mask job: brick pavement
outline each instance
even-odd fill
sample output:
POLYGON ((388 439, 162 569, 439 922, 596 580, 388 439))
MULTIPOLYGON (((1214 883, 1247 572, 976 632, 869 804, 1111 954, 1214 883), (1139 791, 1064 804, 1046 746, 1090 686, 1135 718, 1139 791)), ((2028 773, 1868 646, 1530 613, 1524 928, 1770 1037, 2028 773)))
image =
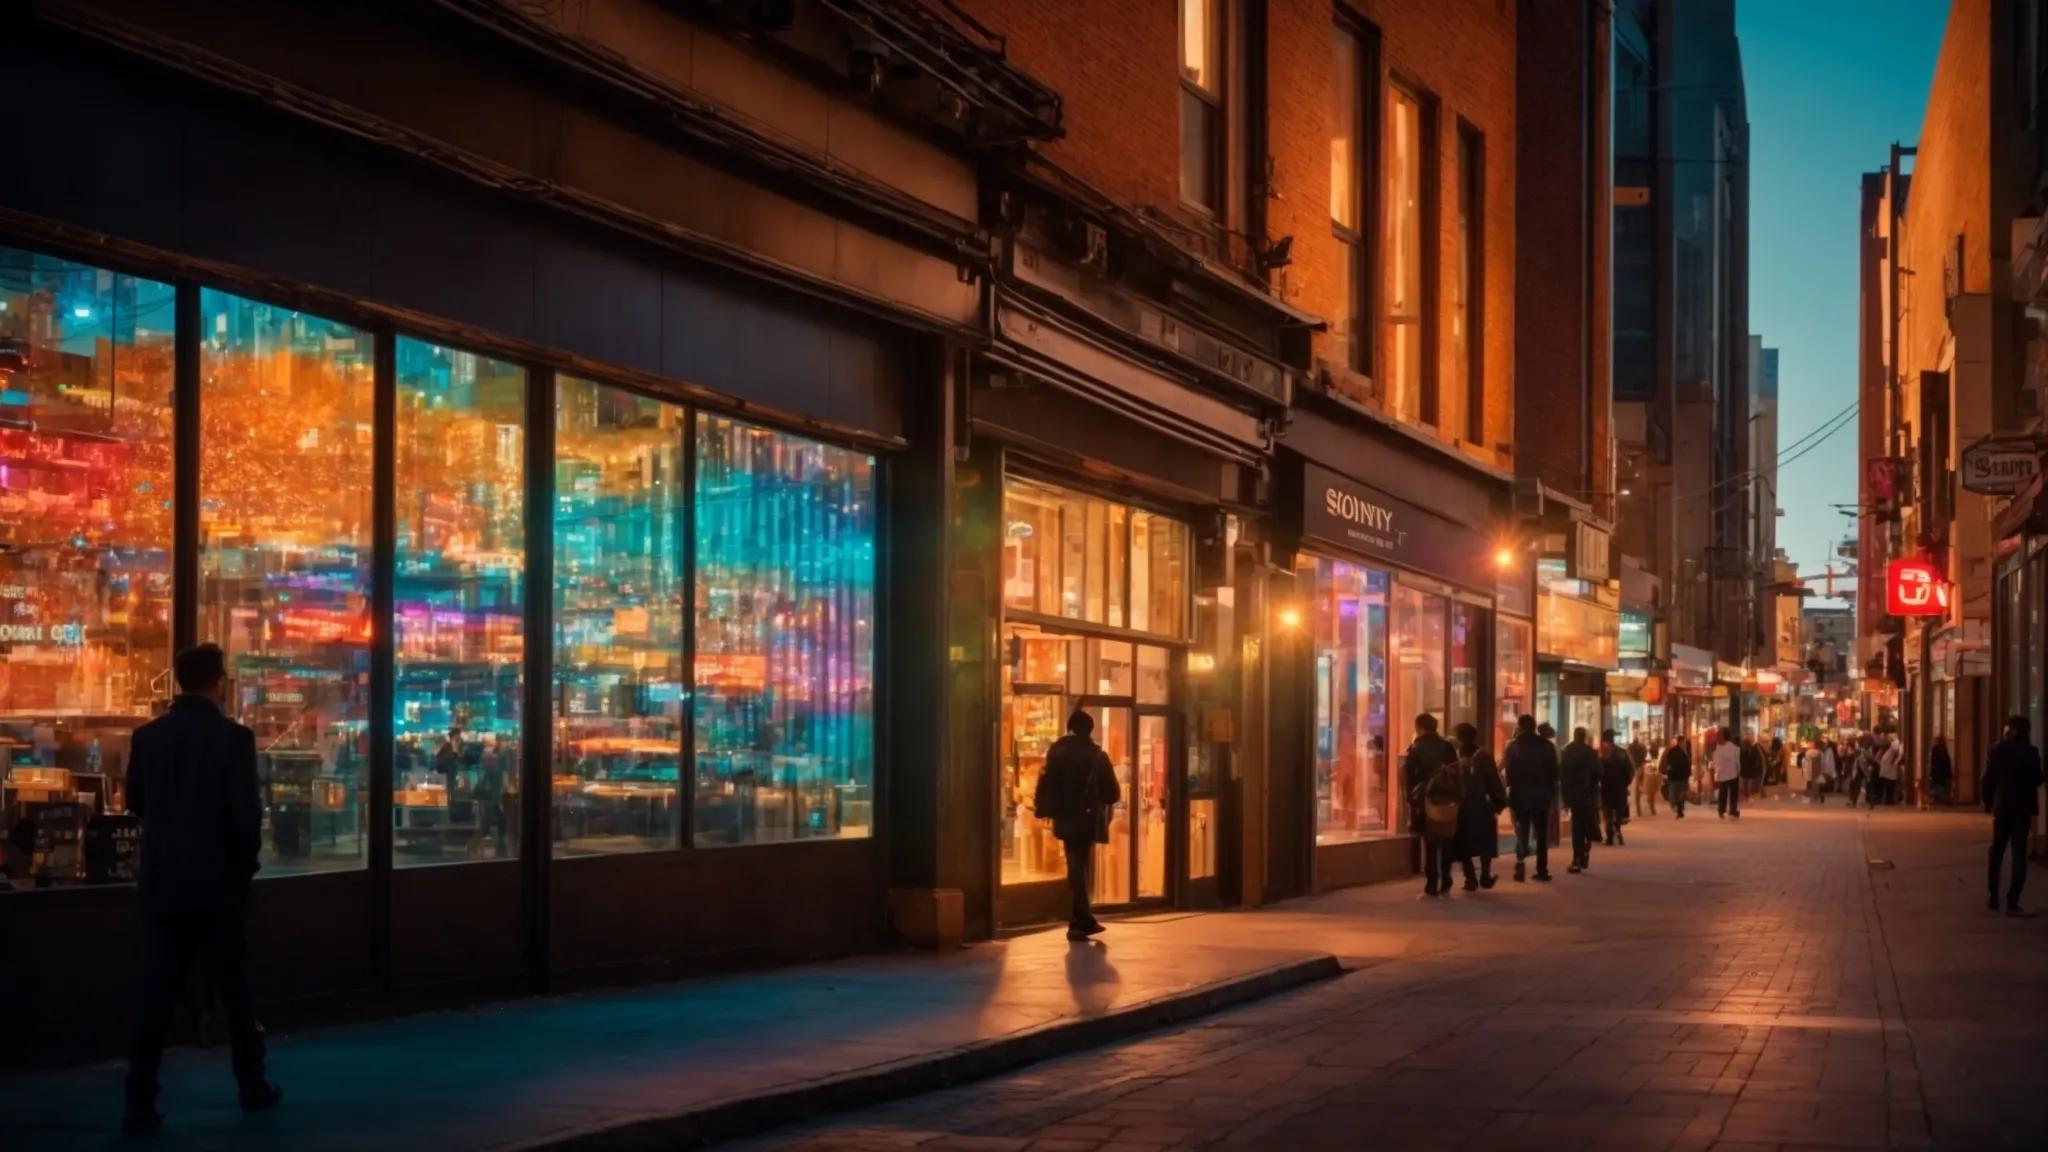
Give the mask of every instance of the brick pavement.
MULTIPOLYGON (((1638 818, 1623 849, 1595 848, 1592 873, 1435 902, 1418 899, 1419 882, 1356 890, 1241 919, 1241 934, 1279 933, 1371 964, 1345 978, 1137 1041, 750 1141, 762 1151, 1123 1152, 1176 1148, 1275 1149, 1685 1149, 2036 1148, 2048 1146, 2048 1045, 2041 1010, 2048 1007, 2048 920, 2007 920, 1982 910, 1984 821, 1963 814, 1857 813, 1781 800, 1752 805, 1743 820, 1638 818), (1868 857, 1892 860, 1893 870, 1872 871, 1868 857)), ((2034 892, 2048 907, 2048 878, 2034 892)))

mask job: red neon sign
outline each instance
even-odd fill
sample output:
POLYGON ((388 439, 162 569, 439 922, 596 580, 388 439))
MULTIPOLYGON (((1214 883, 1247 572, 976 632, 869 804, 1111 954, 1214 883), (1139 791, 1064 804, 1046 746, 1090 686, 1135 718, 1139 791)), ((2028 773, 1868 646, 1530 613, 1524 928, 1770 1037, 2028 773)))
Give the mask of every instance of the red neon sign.
POLYGON ((1949 585, 1932 562, 1915 559, 1898 559, 1887 563, 1885 578, 1887 614, 1907 617, 1944 615, 1948 609, 1950 597, 1949 585))

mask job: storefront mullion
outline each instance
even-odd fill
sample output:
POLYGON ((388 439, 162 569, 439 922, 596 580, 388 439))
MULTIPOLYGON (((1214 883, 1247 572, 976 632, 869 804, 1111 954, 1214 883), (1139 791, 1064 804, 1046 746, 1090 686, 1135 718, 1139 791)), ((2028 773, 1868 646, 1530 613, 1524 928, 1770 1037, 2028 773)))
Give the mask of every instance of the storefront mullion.
MULTIPOLYGON (((545 432, 525 437, 525 574, 527 593, 524 604, 523 685, 519 774, 522 800, 518 816, 521 822, 524 968, 531 987, 538 992, 546 989, 550 958, 549 902, 554 818, 552 779, 554 726, 551 707, 555 657, 555 572, 554 541, 556 436, 545 432)), ((525 408, 531 424, 545 429, 556 409, 557 378, 552 368, 527 366, 525 408)))

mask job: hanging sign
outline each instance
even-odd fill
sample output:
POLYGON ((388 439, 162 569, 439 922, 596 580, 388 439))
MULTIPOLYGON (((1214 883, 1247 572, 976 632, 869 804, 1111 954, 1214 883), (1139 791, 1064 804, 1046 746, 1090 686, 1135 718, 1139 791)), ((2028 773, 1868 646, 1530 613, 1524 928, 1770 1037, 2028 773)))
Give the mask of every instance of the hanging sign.
POLYGON ((1887 611, 1889 615, 1907 617, 1941 616, 1948 611, 1950 595, 1948 583, 1930 560, 1898 559, 1887 563, 1885 575, 1885 590, 1887 611))
POLYGON ((2040 472, 2041 452, 2030 438, 1993 438, 1980 439, 1968 446, 1961 455, 1961 484, 1970 492, 1988 495, 2010 495, 2025 487, 2040 472))

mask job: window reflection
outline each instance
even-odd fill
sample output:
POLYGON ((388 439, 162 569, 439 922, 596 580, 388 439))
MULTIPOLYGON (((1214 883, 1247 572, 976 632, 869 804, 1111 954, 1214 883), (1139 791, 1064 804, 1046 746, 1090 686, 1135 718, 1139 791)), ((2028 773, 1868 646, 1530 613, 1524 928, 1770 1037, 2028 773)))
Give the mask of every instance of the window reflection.
POLYGON ((583 380, 561 376, 556 385, 554 546, 555 584, 553 828, 556 854, 644 850, 676 846, 681 754, 684 488, 683 463, 684 412, 681 408, 583 380))
POLYGON ((64 885, 90 877, 81 846, 96 824, 132 820, 106 814, 122 804, 130 732, 170 690, 171 413, 174 294, 170 285, 0 246, 0 654, 0 805, 4 805, 0 887, 64 885))
POLYGON ((695 828, 698 844, 743 844, 799 838, 865 836, 871 832, 873 761, 873 641, 875 554, 874 460, 869 456, 716 416, 698 416, 694 538, 696 551, 695 828))
POLYGON ((1319 557, 1303 557, 1303 574, 1313 589, 1315 610, 1314 727, 1318 843, 1332 843, 1386 830, 1388 815, 1388 688, 1386 678, 1389 577, 1385 572, 1319 557))
POLYGON ((201 292, 200 635, 225 647, 235 687, 230 712, 255 732, 265 809, 262 862, 269 873, 361 867, 364 859, 367 775, 374 389, 371 334, 352 327, 213 290, 201 292))
POLYGON ((1393 716, 1396 756, 1403 755, 1419 733, 1414 721, 1422 712, 1434 715, 1442 732, 1447 720, 1445 598, 1397 583, 1392 594, 1393 614, 1390 651, 1394 672, 1397 713, 1393 716))
POLYGON ((1532 637, 1530 623, 1500 616, 1496 625, 1495 750, 1502 753, 1515 735, 1518 717, 1524 714, 1534 714, 1534 703, 1531 692, 1532 637))
POLYGON ((397 341, 395 660, 394 852, 397 865, 510 856, 516 851, 524 578, 524 373, 516 365, 403 337, 397 341))

